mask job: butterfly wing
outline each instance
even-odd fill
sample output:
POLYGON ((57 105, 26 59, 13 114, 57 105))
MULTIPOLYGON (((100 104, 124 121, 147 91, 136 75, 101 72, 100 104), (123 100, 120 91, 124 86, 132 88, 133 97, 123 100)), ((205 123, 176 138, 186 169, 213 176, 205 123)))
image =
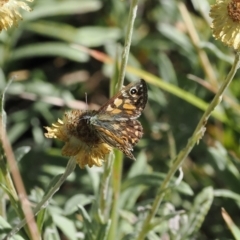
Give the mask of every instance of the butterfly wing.
POLYGON ((103 105, 95 115, 90 118, 90 124, 94 127, 99 138, 111 146, 116 148, 123 152, 128 158, 135 159, 131 152, 133 150, 133 146, 139 141, 143 134, 143 130, 141 124, 135 119, 139 117, 145 107, 148 98, 147 93, 147 86, 144 80, 134 83, 128 85, 122 89, 105 104, 103 105))
POLYGON ((98 110, 98 119, 101 121, 113 121, 111 120, 121 121, 130 119, 134 119, 138 118, 141 114, 146 105, 148 96, 147 95, 147 86, 145 81, 143 80, 138 81, 140 82, 130 84, 125 87, 124 87, 98 110))
POLYGON ((133 146, 135 146, 143 134, 143 130, 141 125, 139 121, 135 120, 126 120, 128 121, 117 122, 112 124, 111 127, 107 128, 101 127, 96 126, 98 138, 99 137, 104 142, 113 147, 118 149, 124 153, 125 155, 131 159, 135 160, 135 159, 131 151, 133 151, 133 146))

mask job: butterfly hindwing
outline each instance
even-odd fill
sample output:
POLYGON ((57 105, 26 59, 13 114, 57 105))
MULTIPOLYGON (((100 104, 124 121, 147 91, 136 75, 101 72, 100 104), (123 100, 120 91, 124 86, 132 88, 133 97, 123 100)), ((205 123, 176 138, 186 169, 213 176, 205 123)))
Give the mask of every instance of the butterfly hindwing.
POLYGON ((129 120, 125 122, 117 122, 112 125, 111 129, 109 129, 101 127, 96 127, 99 138, 103 140, 103 141, 111 146, 116 148, 123 152, 126 156, 132 159, 135 159, 131 152, 133 150, 133 146, 135 146, 143 134, 143 130, 141 125, 139 121, 135 120, 129 120))

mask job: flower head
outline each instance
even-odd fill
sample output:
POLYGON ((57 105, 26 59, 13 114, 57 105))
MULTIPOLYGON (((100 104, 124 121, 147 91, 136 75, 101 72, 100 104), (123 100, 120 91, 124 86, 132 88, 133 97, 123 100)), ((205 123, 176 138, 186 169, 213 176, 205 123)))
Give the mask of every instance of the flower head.
POLYGON ((19 8, 21 8, 27 11, 31 11, 31 9, 24 1, 32 2, 34 0, 25 0, 21 1, 15 0, 0 0, 0 30, 9 28, 13 25, 17 25, 18 21, 22 19, 22 17, 20 13, 19 12, 19 8))
POLYGON ((98 166, 102 166, 102 162, 106 155, 113 149, 107 144, 102 142, 95 132, 90 127, 87 120, 84 116, 86 116, 86 113, 90 114, 94 111, 89 112, 77 110, 73 110, 65 113, 63 120, 58 119, 56 123, 52 124, 52 127, 45 127, 48 132, 44 134, 48 138, 56 138, 66 143, 62 149, 62 156, 74 156, 81 169, 86 165, 89 165, 90 168, 94 165, 98 166))
POLYGON ((213 36, 217 39, 219 39, 224 43, 229 46, 234 48, 236 50, 240 50, 240 0, 217 0, 215 4, 211 6, 210 15, 211 18, 213 19, 212 24, 213 36))

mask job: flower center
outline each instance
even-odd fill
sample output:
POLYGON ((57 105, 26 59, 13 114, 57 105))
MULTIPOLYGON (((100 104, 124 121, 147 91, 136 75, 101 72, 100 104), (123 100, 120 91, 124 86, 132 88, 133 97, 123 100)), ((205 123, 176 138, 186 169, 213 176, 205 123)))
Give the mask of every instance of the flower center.
POLYGON ((235 22, 240 22, 240 0, 232 0, 228 5, 228 14, 231 19, 235 22))

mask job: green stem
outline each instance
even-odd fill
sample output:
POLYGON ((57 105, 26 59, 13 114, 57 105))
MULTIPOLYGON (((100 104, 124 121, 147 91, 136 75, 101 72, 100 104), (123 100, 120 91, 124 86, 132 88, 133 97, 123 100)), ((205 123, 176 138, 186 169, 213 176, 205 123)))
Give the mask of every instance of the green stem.
POLYGON ((126 35, 125 42, 122 54, 122 59, 120 69, 118 85, 118 90, 120 90, 124 82, 124 79, 127 65, 130 48, 132 37, 133 30, 135 18, 136 18, 138 4, 138 0, 132 0, 131 3, 129 15, 127 25, 127 31, 126 35))
POLYGON ((189 140, 185 148, 179 153, 174 162, 165 179, 162 184, 158 190, 157 195, 153 203, 152 207, 143 223, 141 231, 138 233, 137 240, 143 240, 147 233, 149 229, 151 219, 154 217, 157 211, 164 196, 166 191, 164 191, 168 186, 171 179, 195 145, 201 139, 204 134, 205 130, 205 126, 211 114, 214 110, 217 105, 221 102, 223 93, 227 88, 231 82, 236 72, 239 67, 240 61, 240 56, 238 52, 235 57, 235 60, 231 69, 229 73, 218 91, 201 118, 192 136, 189 140))
POLYGON ((4 102, 5 94, 11 83, 12 83, 13 79, 10 79, 7 84, 2 93, 0 97, 0 139, 1 143, 0 150, 0 170, 2 173, 3 178, 6 185, 6 187, 8 190, 8 195, 11 194, 10 199, 11 200, 13 200, 13 206, 16 206, 16 204, 15 204, 18 200, 18 196, 16 191, 11 177, 7 167, 7 161, 5 153, 3 147, 3 133, 5 132, 6 118, 6 114, 4 110, 4 102))
MULTIPOLYGON (((122 170, 123 166, 123 155, 120 151, 116 150, 115 153, 115 159, 113 165, 113 203, 111 211, 111 224, 108 236, 108 240, 111 240, 116 238, 117 234, 118 223, 119 213, 119 198, 121 187, 122 170)), ((118 81, 118 85, 117 89, 119 90, 122 88, 124 80, 127 65, 130 48, 135 18, 136 18, 138 4, 138 0, 132 0, 131 3, 128 19, 126 36, 122 54, 121 63, 118 81)))
POLYGON ((110 153, 107 160, 104 165, 104 171, 102 175, 100 186, 99 202, 100 214, 101 214, 100 216, 102 223, 106 223, 108 221, 109 215, 107 210, 107 206, 106 206, 109 189, 109 185, 111 174, 113 163, 113 155, 114 154, 110 153))
MULTIPOLYGON (((37 205, 33 211, 34 215, 37 215, 41 209, 42 209, 46 208, 54 194, 58 191, 60 187, 66 179, 74 170, 76 166, 76 161, 74 158, 70 158, 66 167, 65 171, 61 176, 54 186, 51 188, 49 190, 45 196, 43 198, 37 205)), ((8 233, 3 240, 10 240, 26 223, 26 218, 24 218, 21 222, 8 233)))
POLYGON ((117 150, 115 152, 115 158, 113 166, 113 175, 112 179, 113 183, 113 199, 111 211, 111 224, 108 236, 108 240, 116 239, 117 233, 118 224, 119 208, 119 203, 121 184, 122 173, 123 161, 123 153, 117 150))

